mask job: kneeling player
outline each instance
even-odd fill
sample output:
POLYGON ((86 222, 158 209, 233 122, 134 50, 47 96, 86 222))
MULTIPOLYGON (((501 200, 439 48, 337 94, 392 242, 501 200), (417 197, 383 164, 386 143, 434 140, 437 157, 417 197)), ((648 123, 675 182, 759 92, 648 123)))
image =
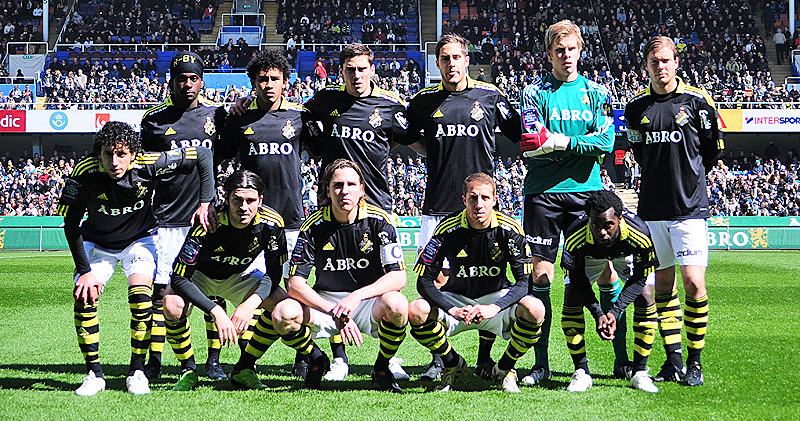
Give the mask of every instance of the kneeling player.
POLYGON ((362 342, 361 332, 380 339, 380 350, 372 371, 372 378, 382 390, 402 393, 389 368, 389 361, 396 353, 405 336, 408 313, 408 301, 400 291, 406 284, 405 268, 402 251, 397 241, 397 233, 387 212, 364 201, 364 180, 360 167, 352 161, 337 159, 326 168, 319 184, 325 188, 325 199, 320 201, 321 208, 309 216, 302 226, 298 240, 292 255, 288 284, 289 299, 278 304, 273 312, 275 327, 286 344, 309 357, 310 363, 303 385, 307 388, 318 388, 330 364, 327 355, 313 342, 312 329, 317 332, 317 337, 327 337, 339 333, 349 343, 359 346, 362 342), (316 268, 316 282, 313 288, 306 283, 312 268, 316 268))
MULTIPOLYGON (((236 342, 236 336, 246 332, 257 308, 265 308, 255 328, 253 339, 249 342, 231 376, 231 382, 237 387, 265 389, 256 376, 253 363, 243 363, 249 350, 260 349, 259 357, 278 336, 272 328, 269 312, 275 304, 286 297, 285 291, 279 287, 283 264, 287 258, 285 234, 282 217, 272 209, 262 205, 264 184, 256 174, 246 170, 239 170, 231 175, 224 184, 225 204, 219 215, 220 227, 211 235, 199 224, 193 227, 174 263, 171 283, 164 301, 165 315, 168 330, 174 326, 186 326, 178 322, 186 318, 194 305, 213 317, 221 343, 230 345, 236 342), (263 250, 265 258, 267 274, 258 271, 246 273, 248 266, 263 250), (218 296, 231 301, 237 306, 230 319, 224 309, 208 297, 218 296)), ((173 390, 182 391, 191 390, 198 382, 193 359, 190 366, 185 367, 173 390)), ((185 329, 168 336, 189 345, 190 330, 185 329)))
POLYGON ((420 254, 415 270, 418 275, 417 287, 422 298, 413 301, 409 307, 409 317, 412 336, 428 349, 441 356, 444 366, 441 383, 435 390, 448 391, 452 389, 454 380, 466 370, 466 360, 453 350, 446 338, 469 329, 478 329, 491 332, 510 341, 505 353, 492 369, 492 378, 502 382, 503 391, 519 392, 514 364, 539 340, 545 309, 540 300, 527 294, 532 267, 532 255, 521 227, 513 218, 493 210, 497 200, 495 183, 489 175, 477 173, 467 177, 463 185, 463 199, 466 209, 443 219, 436 228, 433 236, 420 254), (434 283, 445 258, 451 263, 449 281, 438 290, 434 283), (510 265, 516 283, 512 286, 506 276, 506 268, 510 265))
POLYGON ((565 296, 562 314, 562 326, 575 369, 567 391, 583 392, 592 386, 592 378, 589 372, 584 339, 585 326, 583 307, 587 307, 596 320, 598 333, 604 340, 613 340, 617 327, 617 320, 630 303, 634 302, 634 348, 633 371, 630 383, 633 388, 653 393, 658 391, 646 369, 647 360, 651 351, 657 325, 655 304, 653 298, 654 272, 657 262, 649 231, 645 223, 634 214, 624 211, 622 201, 613 192, 603 190, 591 193, 585 204, 585 215, 578 219, 568 228, 561 263, 565 271, 565 296), (615 264, 616 271, 625 284, 618 298, 608 310, 603 310, 593 292, 590 280, 586 273, 587 264, 596 259, 603 259, 617 263, 626 256, 633 264, 623 265, 615 264))
POLYGON ((205 227, 209 225, 208 206, 214 197, 213 166, 210 150, 202 148, 189 148, 164 152, 140 154, 139 135, 128 125, 121 122, 109 122, 94 136, 93 155, 79 162, 66 182, 59 202, 58 213, 64 217, 64 231, 75 265, 74 315, 78 342, 89 372, 76 393, 82 396, 93 396, 106 388, 99 359, 99 322, 97 310, 97 300, 120 262, 128 281, 128 303, 131 314, 130 326, 132 351, 129 374, 125 384, 131 394, 146 394, 150 392, 149 383, 144 373, 144 361, 150 342, 152 314, 152 286, 156 265, 156 247, 151 233, 156 229, 156 221, 151 210, 151 195, 158 179, 170 177, 176 173, 188 173, 197 168, 200 175, 200 205, 197 214, 205 227), (85 212, 89 216, 81 223, 85 212))

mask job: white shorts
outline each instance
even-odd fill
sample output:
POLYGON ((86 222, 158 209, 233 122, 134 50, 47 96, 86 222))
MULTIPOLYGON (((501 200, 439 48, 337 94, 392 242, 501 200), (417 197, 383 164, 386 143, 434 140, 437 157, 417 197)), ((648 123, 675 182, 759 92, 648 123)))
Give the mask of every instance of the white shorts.
MULTIPOLYGON (((436 228, 441 221, 446 216, 441 216, 421 215, 420 220, 420 230, 418 242, 418 252, 424 249, 425 247, 431 239, 436 228)), ((442 265, 442 270, 450 269, 449 261, 445 258, 442 265)))
MULTIPOLYGON (((104 249, 92 242, 84 241, 83 246, 91 267, 92 273, 99 282, 105 285, 114 273, 118 263, 122 262, 122 269, 126 277, 136 274, 144 275, 153 278, 156 268, 156 246, 153 236, 146 236, 132 243, 122 251, 116 251, 104 249)), ((77 282, 79 275, 76 274, 73 281, 77 282)))
POLYGON ((659 265, 658 270, 673 267, 676 263, 681 266, 708 266, 708 228, 706 219, 690 219, 679 221, 645 221, 650 231, 659 265))
MULTIPOLYGON (((478 323, 472 323, 468 325, 452 316, 442 309, 438 309, 438 320, 444 325, 446 336, 453 336, 464 331, 480 329, 492 332, 506 340, 509 340, 511 336, 511 329, 516 318, 515 311, 517 304, 515 304, 503 310, 492 318, 483 320, 478 323)), ((477 299, 472 299, 459 294, 446 292, 442 292, 452 303, 458 307, 480 304, 484 305, 493 303, 508 293, 508 288, 503 290, 482 296, 477 299)))
MULTIPOLYGON (((262 250, 250 265, 245 272, 259 271, 265 273, 266 273, 266 266, 264 253, 262 250)), ((290 257, 299 236, 299 229, 291 229, 293 230, 285 229, 285 235, 287 243, 287 250, 290 257)), ((289 268, 289 259, 283 265, 282 277, 285 279, 288 278, 289 268)))
MULTIPOLYGON (((614 268, 618 275, 619 280, 623 285, 629 280, 633 270, 633 255, 623 257, 619 257, 612 260, 614 268)), ((607 265, 608 260, 604 259, 597 259, 587 258, 585 261, 585 273, 591 284, 595 284, 605 269, 607 265)), ((646 281, 646 285, 655 285, 655 277, 652 271, 646 281)), ((565 286, 570 283, 569 277, 564 277, 565 286)))
MULTIPOLYGON (((363 300, 350 316, 350 319, 354 321, 362 333, 378 338, 378 329, 381 321, 373 319, 372 312, 373 308, 379 297, 374 297, 370 299, 363 300)), ((332 316, 315 309, 310 309, 312 321, 311 329, 315 332, 317 338, 328 338, 340 333, 332 316)), ((318 291, 319 295, 323 298, 331 302, 335 303, 346 297, 351 292, 340 292, 318 291)))
POLYGON ((157 268, 154 283, 162 285, 168 285, 170 281, 174 261, 180 251, 191 228, 192 227, 158 227, 155 239, 157 250, 157 268))
POLYGON ((251 296, 258 281, 264 276, 263 272, 256 271, 248 273, 241 273, 232 275, 224 279, 213 279, 208 277, 199 271, 195 271, 190 280, 207 296, 217 296, 222 297, 232 302, 234 306, 238 306, 244 301, 251 296))

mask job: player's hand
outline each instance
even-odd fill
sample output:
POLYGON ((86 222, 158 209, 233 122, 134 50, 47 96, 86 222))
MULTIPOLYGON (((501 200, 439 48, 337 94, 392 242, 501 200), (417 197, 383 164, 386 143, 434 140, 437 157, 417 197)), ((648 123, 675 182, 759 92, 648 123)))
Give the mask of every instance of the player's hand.
POLYGON ((214 318, 215 327, 217 327, 220 343, 223 347, 227 344, 228 348, 237 343, 237 330, 234 324, 221 307, 217 305, 212 309, 211 313, 214 318))
POLYGON ((103 291, 103 284, 97 280, 91 271, 84 274, 80 275, 75 285, 74 294, 75 300, 84 303, 84 305, 93 305, 97 300, 103 291))
POLYGON ((358 348, 363 343, 363 339, 359 328, 353 320, 347 317, 343 317, 334 319, 337 321, 337 327, 339 327, 339 332, 348 345, 354 345, 358 348))
POLYGON ((353 293, 351 293, 338 302, 336 304, 331 310, 331 315, 335 318, 339 318, 343 316, 350 318, 360 304, 362 300, 357 296, 353 293))
POLYGON ((254 308, 249 307, 243 303, 235 309, 233 314, 230 320, 234 327, 237 334, 241 335, 246 332, 253 317, 254 312, 254 308))
POLYGON ((469 305, 464 307, 453 307, 448 310, 448 315, 449 314, 458 320, 462 321, 466 321, 467 316, 474 306, 469 305))
POLYGON ((496 304, 482 305, 479 304, 472 307, 472 308, 467 314, 465 318, 465 324, 467 325, 473 323, 479 323, 484 320, 489 319, 493 317, 498 313, 499 313, 500 309, 496 304))
POLYGON ((247 110, 252 102, 256 99, 252 96, 248 96, 241 98, 237 99, 235 103, 230 108, 229 113, 235 115, 240 115, 238 116, 244 115, 247 110))
POLYGON ((615 337, 614 333, 616 329, 616 319, 613 314, 609 313, 601 316, 597 320, 597 331, 600 337, 605 340, 613 340, 615 337))
POLYGON ((214 207, 207 203, 201 203, 198 208, 192 216, 191 224, 194 224, 197 219, 208 234, 212 234, 218 228, 219 222, 214 207))
POLYGON ((568 147, 570 142, 569 137, 559 133, 553 133, 539 122, 535 122, 535 126, 539 133, 523 133, 520 145, 524 157, 533 157, 552 152, 556 150, 564 150, 568 147))

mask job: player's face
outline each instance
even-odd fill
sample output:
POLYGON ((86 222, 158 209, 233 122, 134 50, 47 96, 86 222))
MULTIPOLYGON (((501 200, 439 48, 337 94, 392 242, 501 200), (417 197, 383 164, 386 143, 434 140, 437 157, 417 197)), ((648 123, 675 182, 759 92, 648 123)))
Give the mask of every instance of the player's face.
POLYGON ((258 100, 264 103, 272 104, 280 100, 282 93, 285 81, 283 73, 279 69, 273 68, 268 70, 261 70, 257 78, 253 83, 255 87, 258 100))
POLYGON ((328 187, 328 195, 331 199, 333 210, 338 214, 348 213, 357 211, 358 203, 364 195, 364 187, 356 171, 351 168, 345 168, 335 170, 328 187))
POLYGON ((600 246, 607 247, 613 245, 616 241, 619 235, 619 218, 617 217, 613 208, 610 208, 604 212, 598 213, 597 211, 591 210, 589 214, 589 222, 590 230, 596 243, 600 246))
POLYGON ((236 228, 242 228, 248 226, 257 213, 262 201, 262 197, 257 190, 248 188, 241 188, 235 190, 229 194, 228 201, 229 211, 229 215, 231 219, 232 226, 236 228))
POLYGON ((646 66, 652 84, 657 91, 662 92, 670 88, 675 89, 673 85, 677 82, 676 75, 677 69, 679 64, 678 59, 671 48, 667 47, 663 47, 648 54, 646 66))
POLYGON ((130 167, 131 163, 135 159, 135 155, 130 150, 128 146, 117 145, 116 147, 102 146, 100 152, 100 156, 103 167, 107 174, 115 180, 122 178, 130 167))
POLYGON ((547 50, 547 56, 553 67, 553 76, 558 80, 564 82, 574 81, 578 75, 577 67, 581 52, 580 43, 577 35, 571 34, 564 37, 558 42, 552 46, 552 48, 547 50))
POLYGON ((471 227, 476 228, 485 228, 489 226, 491 221, 492 210, 497 202, 497 196, 490 185, 478 183, 470 183, 467 188, 467 193, 462 198, 466 207, 466 213, 467 219, 471 227))
POLYGON ((448 91, 461 91, 467 88, 467 67, 469 63, 469 56, 465 55, 461 43, 447 43, 440 50, 436 62, 442 76, 443 84, 448 91))
POLYGON ((197 98, 203 84, 202 78, 198 75, 194 73, 182 73, 175 76, 173 80, 173 92, 179 102, 190 104, 197 98))
POLYGON ((342 72, 345 83, 346 91, 351 95, 358 97, 363 97, 371 94, 371 79, 375 73, 375 69, 374 64, 370 64, 368 55, 358 55, 347 60, 342 66, 342 72))

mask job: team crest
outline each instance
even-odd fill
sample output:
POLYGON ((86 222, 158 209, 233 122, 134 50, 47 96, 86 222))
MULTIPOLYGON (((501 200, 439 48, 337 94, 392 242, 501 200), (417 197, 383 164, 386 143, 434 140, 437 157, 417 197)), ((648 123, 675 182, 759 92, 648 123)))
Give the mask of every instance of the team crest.
POLYGON ((291 122, 290 120, 286 120, 286 125, 283 127, 282 132, 283 136, 288 139, 292 138, 295 134, 295 130, 293 126, 292 127, 291 122))
POLYGON ((268 246, 269 250, 274 251, 278 250, 278 245, 276 237, 272 236, 271 235, 269 242, 268 241, 268 246))
POLYGON ((582 103, 586 105, 589 105, 590 101, 589 96, 586 94, 585 93, 581 100, 582 103))
POLYGON ((258 250, 259 246, 258 238, 257 237, 253 239, 253 241, 248 248, 248 252, 252 253, 253 252, 257 250, 258 250))
POLYGON ((137 182, 137 197, 142 197, 146 195, 148 190, 146 186, 143 186, 141 182, 137 182))
POLYGON ((476 121, 480 121, 484 116, 484 112, 480 106, 480 105, 479 101, 475 101, 472 109, 470 113, 472 119, 476 121))
POLYGON ((205 133, 211 136, 216 132, 216 128, 215 125, 210 116, 206 116, 206 121, 204 125, 204 129, 205 133))
POLYGON ((508 250, 511 254, 511 255, 515 257, 519 257, 521 253, 520 249, 518 248, 513 239, 509 239, 508 244, 508 250))
POLYGON ((675 115, 675 119, 676 123, 680 126, 682 126, 689 122, 689 117, 685 110, 685 106, 681 106, 679 112, 675 115))
POLYGON ((374 128, 380 127, 382 123, 382 119, 379 110, 376 108, 369 118, 369 124, 374 128))
POLYGON ((363 239, 362 240, 359 245, 361 252, 365 254, 369 254, 373 249, 373 244, 369 238, 367 233, 364 233, 363 239))
POLYGON ((379 238, 381 242, 382 247, 391 243, 391 241, 388 236, 388 233, 384 231, 381 231, 378 235, 379 238))
POLYGON ((490 258, 494 261, 498 262, 502 260, 503 258, 503 253, 499 246, 500 245, 496 242, 495 242, 492 247, 491 251, 490 252, 490 258))

